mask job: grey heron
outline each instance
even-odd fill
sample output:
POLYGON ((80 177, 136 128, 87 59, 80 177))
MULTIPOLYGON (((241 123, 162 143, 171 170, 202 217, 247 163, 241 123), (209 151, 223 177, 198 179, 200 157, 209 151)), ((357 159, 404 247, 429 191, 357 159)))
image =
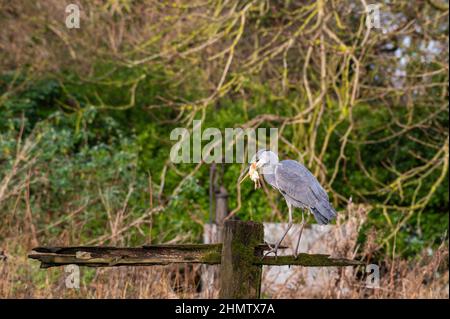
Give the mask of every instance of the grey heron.
POLYGON ((304 166, 298 162, 293 160, 285 160, 279 161, 278 155, 271 151, 265 150, 259 150, 251 161, 247 174, 241 179, 240 183, 242 183, 248 175, 255 184, 255 188, 260 187, 260 179, 262 174, 265 181, 282 194, 288 207, 289 219, 287 229, 279 241, 265 255, 273 253, 277 256, 277 250, 292 226, 293 222, 292 213, 293 206, 302 209, 302 220, 299 235, 296 246, 294 256, 297 257, 299 245, 305 223, 304 214, 304 209, 313 214, 318 224, 323 225, 328 224, 332 219, 336 217, 336 212, 330 202, 327 194, 314 175, 304 166))

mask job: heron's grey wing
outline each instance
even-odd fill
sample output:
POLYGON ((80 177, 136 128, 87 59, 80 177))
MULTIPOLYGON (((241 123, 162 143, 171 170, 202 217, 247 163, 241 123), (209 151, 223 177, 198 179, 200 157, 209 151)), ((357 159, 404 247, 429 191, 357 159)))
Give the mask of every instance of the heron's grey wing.
POLYGON ((283 186, 283 188, 291 197, 308 205, 313 205, 318 200, 324 200, 329 201, 329 197, 316 178, 305 166, 293 160, 285 160, 280 162, 276 172, 276 182, 279 187, 283 186))
POLYGON ((277 187, 285 197, 287 201, 297 207, 306 207, 310 208, 319 224, 325 224, 335 217, 336 213, 329 202, 329 199, 327 194, 315 177, 308 169, 298 162, 291 160, 286 160, 280 162, 276 170, 275 178, 277 187))

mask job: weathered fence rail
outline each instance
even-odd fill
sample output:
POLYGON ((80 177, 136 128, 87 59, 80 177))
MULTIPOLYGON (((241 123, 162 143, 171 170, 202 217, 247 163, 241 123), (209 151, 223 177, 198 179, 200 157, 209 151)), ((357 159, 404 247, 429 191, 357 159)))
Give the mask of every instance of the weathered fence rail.
MULTIPOLYGON (((94 267, 131 266, 141 266, 164 265, 175 263, 199 263, 212 265, 221 263, 221 256, 222 244, 201 244, 197 245, 160 245, 144 246, 140 248, 98 247, 81 246, 79 247, 38 247, 33 249, 33 253, 29 254, 28 258, 39 260, 42 268, 56 267, 71 264, 76 264, 81 266, 94 267)), ((327 255, 323 254, 299 254, 297 259, 292 256, 280 256, 276 258, 271 256, 261 258, 256 256, 252 262, 256 265, 292 265, 314 267, 339 266, 344 266, 361 265, 359 261, 331 258, 327 255)), ((268 249, 266 245, 259 245, 255 251, 268 249)))
POLYGON ((153 245, 133 248, 117 247, 91 247, 87 246, 69 247, 36 247, 28 257, 41 261, 41 268, 46 268, 73 264, 90 267, 141 266, 164 265, 178 263, 220 264, 220 281, 221 285, 220 298, 258 298, 260 294, 262 265, 276 266, 285 265, 293 265, 309 267, 350 266, 362 265, 361 261, 331 258, 326 254, 301 254, 296 258, 292 256, 281 256, 277 257, 269 256, 263 257, 263 251, 269 249, 268 244, 263 244, 263 225, 259 223, 230 220, 224 224, 223 244, 153 245))

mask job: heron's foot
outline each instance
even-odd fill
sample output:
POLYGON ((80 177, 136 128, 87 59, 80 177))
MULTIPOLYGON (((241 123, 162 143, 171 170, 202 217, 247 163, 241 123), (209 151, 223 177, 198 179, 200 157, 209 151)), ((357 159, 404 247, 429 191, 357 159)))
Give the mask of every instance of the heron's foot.
POLYGON ((296 252, 293 254, 294 258, 294 259, 298 259, 300 255, 308 253, 308 251, 303 251, 305 252, 296 252))
POLYGON ((262 261, 264 258, 265 257, 270 253, 274 251, 275 247, 276 246, 273 246, 266 241, 263 242, 268 246, 270 250, 263 254, 261 258, 262 261))
POLYGON ((275 257, 276 258, 277 258, 277 254, 279 245, 272 246, 268 244, 268 245, 270 249, 269 251, 265 252, 262 258, 263 258, 273 253, 275 257))

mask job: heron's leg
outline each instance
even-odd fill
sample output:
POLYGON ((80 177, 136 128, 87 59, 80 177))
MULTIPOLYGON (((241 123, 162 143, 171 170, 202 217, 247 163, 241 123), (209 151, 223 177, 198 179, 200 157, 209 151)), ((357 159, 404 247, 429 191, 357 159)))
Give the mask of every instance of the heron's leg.
POLYGON ((280 245, 286 236, 292 226, 293 223, 292 218, 292 205, 288 204, 289 215, 289 219, 288 226, 285 232, 281 238, 270 251, 266 252, 263 257, 271 253, 274 253, 276 258, 277 256, 277 252, 280 245))
POLYGON ((296 246, 294 256, 296 258, 298 257, 298 253, 299 247, 300 242, 303 230, 305 225, 304 214, 303 209, 302 212, 302 221, 300 226, 300 230, 296 246))

